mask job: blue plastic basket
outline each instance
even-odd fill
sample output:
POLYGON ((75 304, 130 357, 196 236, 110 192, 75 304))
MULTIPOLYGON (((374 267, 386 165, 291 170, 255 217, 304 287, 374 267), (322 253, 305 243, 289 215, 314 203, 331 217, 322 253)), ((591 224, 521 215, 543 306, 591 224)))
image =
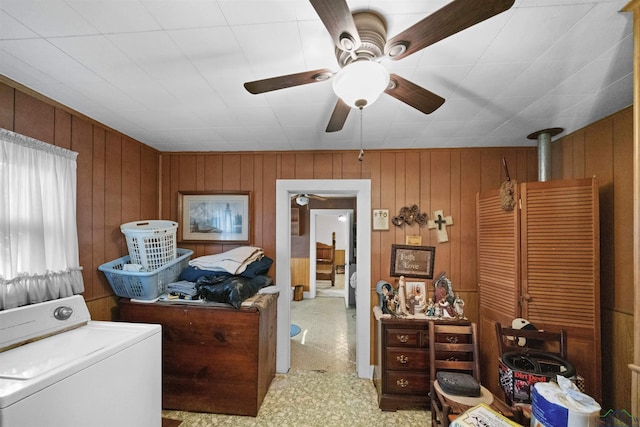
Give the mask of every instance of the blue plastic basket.
POLYGON ((138 299, 150 300, 158 297, 166 291, 168 284, 177 281, 182 271, 188 267, 190 258, 193 253, 193 250, 181 249, 178 248, 176 259, 155 270, 148 272, 143 272, 123 271, 124 265, 129 263, 130 259, 129 255, 104 264, 99 267, 100 271, 104 272, 107 279, 114 292, 117 296, 138 299))

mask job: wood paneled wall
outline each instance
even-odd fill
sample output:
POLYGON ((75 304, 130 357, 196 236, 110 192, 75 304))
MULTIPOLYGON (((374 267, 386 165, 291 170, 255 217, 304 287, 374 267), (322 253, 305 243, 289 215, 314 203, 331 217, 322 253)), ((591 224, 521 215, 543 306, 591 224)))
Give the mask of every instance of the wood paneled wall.
POLYGON ((158 214, 158 180, 159 152, 25 88, 0 75, 0 127, 77 152, 77 216, 80 264, 82 265, 85 288, 84 296, 88 303, 92 318, 96 320, 112 320, 115 316, 114 309, 117 301, 103 273, 96 269, 102 264, 128 254, 126 243, 119 227, 122 223, 142 219, 156 219, 158 214))
POLYGON ((556 141, 552 145, 552 179, 586 178, 596 175, 600 184, 601 292, 602 353, 603 357, 602 378, 603 409, 631 410, 631 374, 627 366, 633 362, 633 317, 634 312, 633 265, 633 128, 632 106, 556 141))
MULTIPOLYGON (((523 182, 537 179, 537 151, 534 147, 519 148, 404 150, 368 150, 362 163, 357 160, 358 153, 354 151, 329 152, 187 153, 162 153, 161 218, 177 220, 178 191, 205 190, 252 190, 253 204, 253 244, 263 247, 268 256, 275 257, 275 239, 287 236, 276 236, 273 222, 275 215, 275 184, 277 179, 372 179, 372 208, 388 208, 393 215, 403 207, 417 204, 421 210, 432 216, 434 210, 441 209, 453 217, 454 225, 448 229, 450 242, 438 244, 434 230, 417 226, 391 227, 390 231, 372 231, 371 263, 372 267, 370 289, 372 305, 378 302, 374 284, 379 280, 396 281, 389 274, 391 244, 404 244, 406 235, 421 234, 423 244, 436 246, 435 273, 445 272, 452 281, 454 289, 465 301, 465 312, 470 319, 477 320, 478 312, 475 207, 476 192, 498 187, 505 178, 501 158, 506 157, 511 178, 523 182)), ((183 246, 193 250, 196 256, 229 250, 233 245, 192 244, 183 246)), ((372 364, 375 356, 375 322, 372 321, 372 364)), ((278 266, 274 265, 269 273, 274 277, 278 266)))
MULTIPOLYGON (((372 232, 372 304, 378 302, 374 287, 377 280, 391 280, 388 269, 391 243, 403 243, 406 234, 421 234, 424 244, 436 246, 435 272, 447 271, 455 290, 465 298, 467 315, 473 320, 477 319, 475 194, 498 186, 505 179, 501 163, 502 155, 507 159, 511 177, 521 182, 537 180, 537 153, 535 148, 458 149, 367 151, 364 162, 357 162, 357 152, 159 153, 150 148, 0 76, 0 126, 78 152, 78 221, 81 257, 86 285, 86 296, 93 319, 111 319, 116 300, 102 274, 97 271, 98 265, 127 254, 126 245, 118 227, 121 223, 141 219, 177 219, 177 191, 182 190, 248 190, 253 192, 253 244, 264 247, 268 255, 275 255, 275 179, 372 179, 372 208, 389 208, 392 214, 402 207, 415 203, 425 212, 442 209, 455 220, 449 230, 450 243, 438 244, 433 231, 415 226, 372 232)), ((601 187, 600 195, 602 248, 601 275, 603 354, 612 355, 603 368, 603 392, 606 408, 629 409, 630 375, 626 365, 632 361, 633 340, 632 173, 632 112, 629 108, 552 143, 552 179, 582 178, 597 174, 601 187)), ((225 245, 189 245, 198 255, 221 252, 225 245)))

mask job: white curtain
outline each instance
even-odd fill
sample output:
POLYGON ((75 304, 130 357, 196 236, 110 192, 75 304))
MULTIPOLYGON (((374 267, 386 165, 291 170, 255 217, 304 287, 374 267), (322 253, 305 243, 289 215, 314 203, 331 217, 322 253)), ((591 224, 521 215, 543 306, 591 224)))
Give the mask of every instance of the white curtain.
POLYGON ((84 287, 78 253, 78 244, 76 220, 76 161, 77 153, 55 146, 0 128, 0 310, 69 296, 84 292, 84 287))

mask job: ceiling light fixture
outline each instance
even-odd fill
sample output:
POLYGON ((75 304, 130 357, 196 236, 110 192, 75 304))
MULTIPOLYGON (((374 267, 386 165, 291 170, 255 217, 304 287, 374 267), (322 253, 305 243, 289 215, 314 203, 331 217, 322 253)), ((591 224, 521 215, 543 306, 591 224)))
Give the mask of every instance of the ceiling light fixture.
POLYGON ((390 78, 389 73, 384 66, 374 60, 362 59, 347 65, 338 72, 333 81, 333 89, 336 94, 344 103, 353 108, 364 108, 374 103, 378 98, 388 87, 390 78))
POLYGON ((301 206, 304 206, 308 204, 309 203, 309 199, 307 196, 303 195, 299 195, 296 199, 296 203, 301 206))

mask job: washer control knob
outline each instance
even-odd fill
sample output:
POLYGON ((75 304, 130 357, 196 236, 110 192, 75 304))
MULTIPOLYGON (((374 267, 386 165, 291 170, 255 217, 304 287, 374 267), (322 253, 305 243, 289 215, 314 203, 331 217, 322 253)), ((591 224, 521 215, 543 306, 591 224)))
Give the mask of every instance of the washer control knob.
POLYGON ((73 309, 71 307, 65 306, 60 306, 55 309, 54 313, 54 317, 59 320, 66 320, 70 318, 73 313, 73 309))

